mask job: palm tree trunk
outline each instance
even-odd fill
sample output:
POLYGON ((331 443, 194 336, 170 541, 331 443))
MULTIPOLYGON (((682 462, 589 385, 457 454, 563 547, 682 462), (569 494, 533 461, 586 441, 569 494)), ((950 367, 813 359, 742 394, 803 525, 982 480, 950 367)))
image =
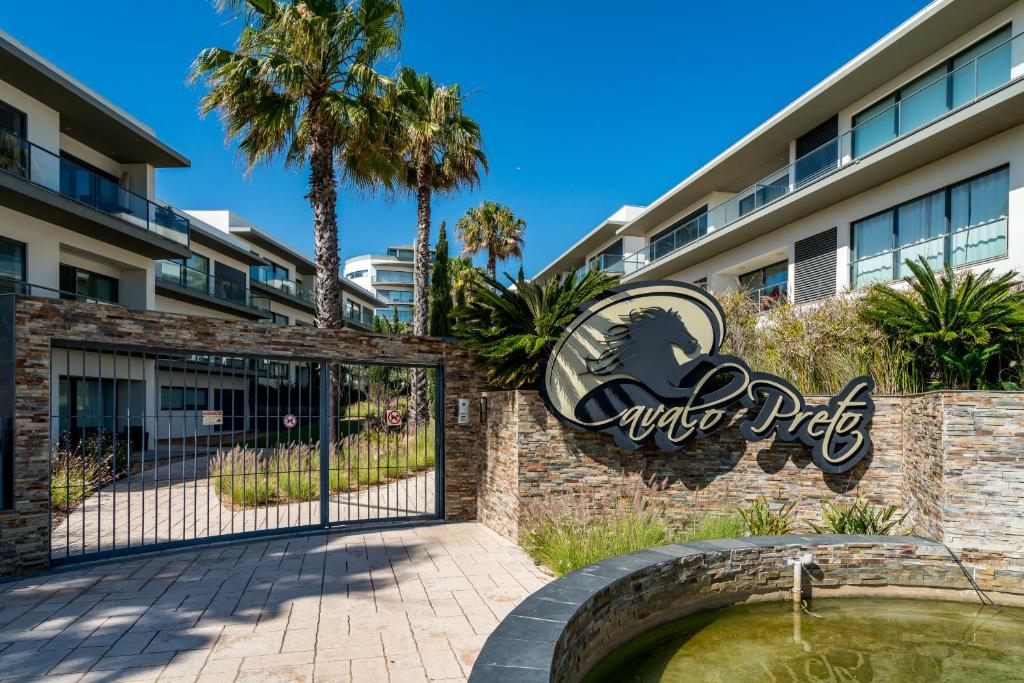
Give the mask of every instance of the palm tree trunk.
MULTIPOLYGON (((316 276, 315 292, 317 309, 315 322, 318 328, 339 329, 343 327, 339 274, 338 233, 336 214, 337 195, 332 144, 325 139, 327 135, 318 135, 314 133, 311 148, 310 190, 307 196, 313 212, 316 276)), ((337 421, 334 417, 338 406, 339 379, 333 370, 328 377, 322 377, 321 381, 330 381, 329 406, 321 406, 321 419, 328 419, 329 444, 333 447, 337 440, 337 421)))
MULTIPOLYGON (((418 221, 416 241, 414 247, 414 303, 413 332, 417 335, 427 335, 429 290, 431 209, 432 170, 430 157, 422 154, 417 166, 417 215, 418 221)), ((412 393, 411 400, 411 418, 415 424, 422 424, 429 420, 426 371, 415 367, 411 374, 412 393)))
POLYGON ((496 280, 496 259, 494 253, 488 247, 488 254, 486 267, 488 278, 493 281, 496 280))

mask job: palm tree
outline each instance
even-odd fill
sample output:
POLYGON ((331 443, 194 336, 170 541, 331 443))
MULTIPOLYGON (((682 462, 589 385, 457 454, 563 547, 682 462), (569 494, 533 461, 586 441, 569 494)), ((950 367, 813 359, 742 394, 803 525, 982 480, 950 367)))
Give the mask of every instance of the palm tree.
POLYGON ((934 388, 958 385, 966 389, 984 385, 987 366, 990 360, 1008 350, 1009 345, 1020 340, 1024 330, 1024 290, 1016 272, 1011 271, 995 277, 992 268, 977 274, 970 271, 958 276, 947 264, 940 278, 923 257, 917 262, 905 261, 913 276, 905 278, 907 289, 875 284, 867 291, 863 315, 896 341, 906 346, 923 366, 919 369, 934 388))
MULTIPOLYGON (((357 185, 372 187, 391 184, 397 172, 387 145, 381 142, 387 128, 382 95, 390 83, 375 70, 376 63, 399 48, 403 13, 399 0, 246 0, 225 0, 220 4, 239 13, 245 23, 235 49, 207 48, 198 55, 191 68, 191 81, 205 83, 207 90, 200 103, 200 115, 220 112, 229 140, 235 140, 250 172, 256 165, 283 156, 287 166, 310 166, 308 199, 312 209, 315 246, 317 326, 332 329, 344 327, 339 277, 336 159, 341 163, 344 176, 357 185)), ((337 406, 340 378, 332 373, 330 406, 337 406)), ((329 420, 329 443, 337 441, 337 421, 329 420)))
MULTIPOLYGON (((478 124, 463 113, 464 98, 458 85, 445 86, 437 83, 427 74, 420 74, 407 67, 400 70, 394 89, 395 109, 399 126, 398 142, 406 167, 406 182, 415 189, 417 201, 417 235, 414 247, 414 302, 413 333, 419 335, 428 334, 428 287, 430 263, 431 199, 434 192, 450 192, 466 185, 472 186, 479 182, 481 169, 486 171, 487 165, 478 124)), ((412 378, 411 414, 414 421, 423 422, 429 419, 426 372, 416 368, 412 378)))
POLYGON ((465 307, 471 300, 472 285, 479 278, 486 277, 481 269, 473 265, 471 258, 466 256, 459 256, 450 260, 449 269, 453 301, 453 308, 457 311, 465 307))
POLYGON ((534 385, 539 380, 543 365, 567 324, 575 318, 579 306, 618 282, 618 278, 597 269, 591 269, 580 279, 575 272, 543 282, 518 281, 514 290, 494 280, 477 280, 473 286, 473 301, 465 308, 464 317, 455 324, 455 335, 477 353, 474 357, 477 366, 485 371, 489 382, 502 388, 515 389, 534 385))
POLYGON ((426 334, 428 314, 428 282, 430 262, 431 200, 435 192, 452 192, 464 187, 479 184, 481 170, 487 171, 487 161, 482 149, 482 141, 479 124, 463 113, 464 98, 458 84, 449 86, 436 83, 429 74, 420 74, 407 67, 400 71, 394 90, 398 120, 401 128, 400 143, 407 167, 407 183, 416 191, 418 216, 414 267, 415 295, 414 334, 426 334))
POLYGON ((487 254, 486 275, 492 281, 496 281, 496 263, 511 258, 521 258, 526 224, 524 220, 517 217, 509 207, 490 201, 485 201, 479 207, 469 209, 456 225, 456 229, 463 244, 463 254, 474 255, 486 250, 487 254))

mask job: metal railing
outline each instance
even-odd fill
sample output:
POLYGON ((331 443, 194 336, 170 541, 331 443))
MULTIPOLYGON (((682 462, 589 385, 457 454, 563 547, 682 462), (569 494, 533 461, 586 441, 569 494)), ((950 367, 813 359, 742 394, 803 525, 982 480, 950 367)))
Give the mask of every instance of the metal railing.
POLYGON ((0 130, 0 170, 23 179, 120 219, 179 244, 188 245, 190 225, 187 219, 168 206, 156 203, 132 192, 76 162, 49 151, 19 136, 0 130))
POLYGON ((255 281, 273 288, 293 297, 300 299, 312 305, 315 303, 315 292, 314 287, 301 282, 284 278, 274 276, 269 268, 263 267, 251 269, 250 275, 255 281))
POLYGON ((942 75, 847 131, 745 189, 701 215, 675 228, 671 233, 651 242, 642 249, 624 257, 613 272, 628 275, 668 256, 708 234, 728 226, 749 214, 852 164, 867 155, 930 124, 949 113, 969 105, 998 88, 1021 77, 1012 75, 1011 51, 1024 47, 1024 33, 1010 38, 949 73, 942 75))
POLYGON ((156 279, 226 301, 246 306, 261 311, 270 311, 270 301, 268 297, 253 293, 245 287, 202 271, 171 261, 158 261, 156 265, 156 279))
POLYGON ((0 295, 11 294, 56 297, 67 300, 73 300, 94 303, 121 305, 119 302, 83 295, 77 293, 32 283, 19 279, 4 276, 0 276, 0 295))
POLYGON ((780 283, 746 291, 748 296, 758 305, 759 310, 763 311, 789 301, 788 288, 788 283, 780 283))

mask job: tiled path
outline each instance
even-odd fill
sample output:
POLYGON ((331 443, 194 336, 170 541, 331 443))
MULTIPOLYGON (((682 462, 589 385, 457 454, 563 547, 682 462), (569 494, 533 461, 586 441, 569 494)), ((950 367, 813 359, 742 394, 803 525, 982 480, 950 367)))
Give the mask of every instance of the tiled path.
POLYGON ((0 585, 0 680, 93 681, 351 681, 358 683, 464 680, 487 635, 517 603, 549 580, 517 546, 477 523, 416 526, 355 534, 338 533, 258 541, 165 553, 65 571, 0 585))
MULTIPOLYGON (((319 524, 319 502, 264 504, 253 507, 232 509, 224 506, 207 471, 207 460, 204 456, 191 461, 160 466, 109 485, 90 497, 55 527, 51 538, 52 556, 58 558, 120 548, 258 530, 319 524)), ((348 493, 332 495, 329 509, 332 522, 387 517, 434 514, 434 472, 348 493)))

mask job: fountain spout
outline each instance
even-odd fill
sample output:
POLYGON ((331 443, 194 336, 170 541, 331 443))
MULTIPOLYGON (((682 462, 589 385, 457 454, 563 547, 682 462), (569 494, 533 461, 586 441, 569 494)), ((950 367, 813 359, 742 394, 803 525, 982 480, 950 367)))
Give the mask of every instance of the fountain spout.
POLYGON ((810 553, 806 553, 801 556, 796 558, 789 558, 786 562, 793 567, 793 584, 792 591, 793 609, 798 612, 801 608, 802 600, 802 583, 803 567, 812 563, 814 559, 810 553))

